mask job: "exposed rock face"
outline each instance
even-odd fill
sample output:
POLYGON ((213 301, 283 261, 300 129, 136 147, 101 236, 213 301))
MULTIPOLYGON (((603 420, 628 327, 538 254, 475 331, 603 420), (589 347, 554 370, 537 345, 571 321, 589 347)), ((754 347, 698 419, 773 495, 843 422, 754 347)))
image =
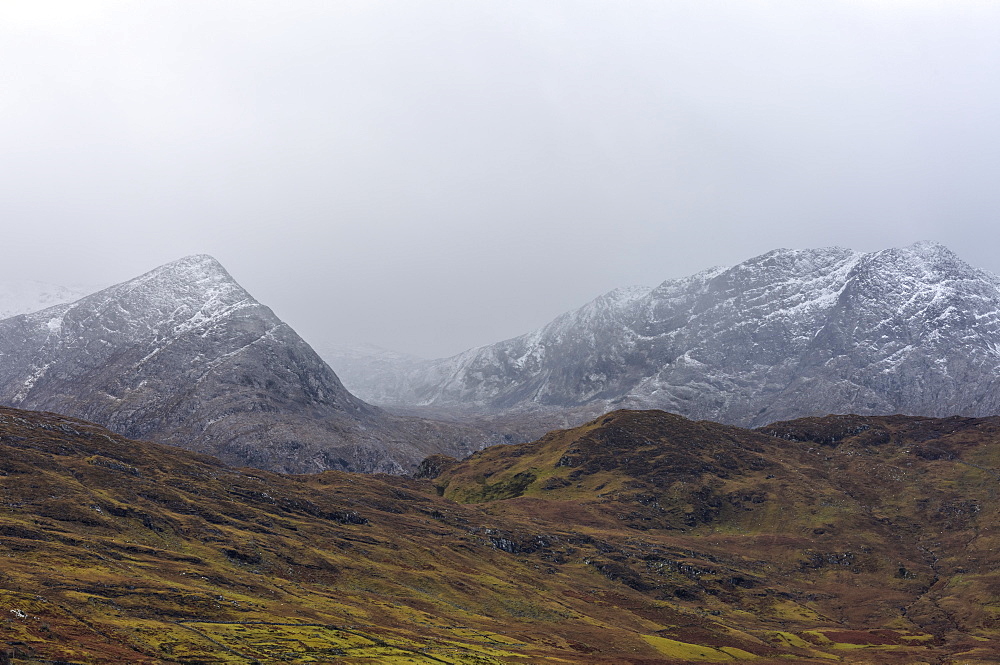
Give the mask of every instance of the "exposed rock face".
POLYGON ((399 473, 411 468, 428 453, 445 452, 459 455, 481 446, 472 431, 453 432, 443 424, 393 417, 349 394, 334 373, 296 333, 238 285, 215 259, 203 255, 188 257, 71 303, 0 321, 0 402, 11 406, 58 412, 98 422, 128 437, 153 439, 216 454, 228 462, 290 472, 317 471, 330 468, 399 473))
POLYGON ((935 416, 958 414, 977 416, 1000 413, 1000 279, 966 264, 946 248, 931 242, 866 254, 838 248, 811 250, 776 250, 730 268, 713 269, 652 288, 614 291, 530 334, 418 366, 406 365, 391 385, 402 386, 391 393, 366 385, 354 365, 343 369, 353 390, 387 404, 462 409, 483 413, 526 410, 543 411, 583 407, 595 413, 617 406, 666 409, 690 417, 751 426, 783 419, 831 413, 902 413, 935 416))

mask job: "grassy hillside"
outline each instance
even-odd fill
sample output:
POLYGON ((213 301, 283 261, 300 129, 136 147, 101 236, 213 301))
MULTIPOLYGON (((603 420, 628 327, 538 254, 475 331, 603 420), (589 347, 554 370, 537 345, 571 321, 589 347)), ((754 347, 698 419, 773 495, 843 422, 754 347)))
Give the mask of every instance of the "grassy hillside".
POLYGON ((964 663, 999 658, 1000 596, 1000 520, 996 506, 1000 463, 1000 419, 831 416, 779 423, 754 431, 686 419, 658 411, 618 411, 572 430, 553 432, 535 443, 487 449, 445 469, 434 481, 445 498, 480 503, 481 509, 504 519, 549 528, 572 526, 616 545, 586 563, 606 577, 687 611, 706 612, 718 623, 746 631, 774 645, 789 634, 832 656, 869 662, 894 662, 894 651, 904 663, 950 656, 964 663), (864 653, 847 654, 852 643, 864 653))
POLYGON ((170 447, 124 439, 96 426, 58 416, 0 408, 0 662, 150 663, 621 663, 754 662, 953 663, 995 662, 1000 646, 996 494, 1000 428, 992 419, 837 418, 777 424, 766 433, 693 422, 659 412, 616 412, 575 429, 553 433, 536 442, 488 449, 461 463, 442 459, 426 466, 429 480, 328 472, 307 477, 230 469, 214 459, 170 447))

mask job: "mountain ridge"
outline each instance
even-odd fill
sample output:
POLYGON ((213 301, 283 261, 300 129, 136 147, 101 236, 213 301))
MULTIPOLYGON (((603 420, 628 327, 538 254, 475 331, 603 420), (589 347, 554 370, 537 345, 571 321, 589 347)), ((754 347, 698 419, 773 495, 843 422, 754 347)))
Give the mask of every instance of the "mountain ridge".
POLYGON ((326 363, 291 328, 243 289, 215 259, 205 254, 185 257, 71 303, 0 321, 0 404, 58 412, 98 422, 132 438, 150 438, 215 454, 231 463, 291 471, 319 471, 330 468, 401 473, 431 452, 465 453, 489 440, 489 436, 468 427, 390 415, 351 395, 326 363))
POLYGON ((690 416, 749 426, 787 418, 834 413, 909 413, 915 415, 985 415, 1000 412, 1000 387, 992 379, 1000 365, 1000 278, 967 264, 939 243, 921 242, 907 247, 864 253, 842 248, 807 250, 777 249, 728 268, 714 268, 623 298, 611 292, 533 332, 447 358, 401 368, 388 389, 366 383, 362 363, 346 360, 339 370, 354 389, 384 406, 439 409, 474 415, 550 413, 562 409, 578 409, 589 416, 615 407, 660 408, 690 416))

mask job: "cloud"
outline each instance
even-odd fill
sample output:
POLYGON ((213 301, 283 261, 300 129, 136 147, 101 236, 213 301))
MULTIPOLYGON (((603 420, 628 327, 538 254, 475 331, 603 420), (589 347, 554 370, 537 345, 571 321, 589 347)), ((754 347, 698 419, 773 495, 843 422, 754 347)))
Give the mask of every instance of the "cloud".
POLYGON ((5 3, 0 12, 0 141, 0 205, 10 247, 7 271, 67 283, 121 280, 187 253, 212 252, 258 297, 310 337, 363 341, 440 356, 525 331, 609 289, 633 283, 651 284, 783 246, 843 245, 866 251, 932 237, 994 272, 1000 162, 997 91, 999 6, 988 2, 419 2, 150 2, 5 3))

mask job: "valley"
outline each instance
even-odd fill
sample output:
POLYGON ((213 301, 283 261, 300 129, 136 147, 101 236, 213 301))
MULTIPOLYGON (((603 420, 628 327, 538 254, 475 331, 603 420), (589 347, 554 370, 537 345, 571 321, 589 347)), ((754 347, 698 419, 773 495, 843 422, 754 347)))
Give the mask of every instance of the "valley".
POLYGON ((0 665, 1000 665, 1000 28, 1000 1, 368 0, 0 0, 3 265, 0 275, 0 665))
POLYGON ((0 321, 0 663, 579 663, 648 665, 708 662, 907 664, 962 665, 994 662, 1000 650, 1000 524, 996 508, 1000 450, 995 384, 1000 282, 937 245, 925 243, 868 255, 841 250, 783 250, 659 286, 616 291, 525 336, 438 362, 378 351, 325 353, 336 369, 207 255, 190 256, 91 295, 0 321), (341 383, 338 371, 363 378, 372 352, 378 359, 367 378, 382 387, 363 401, 341 383), (445 382, 401 397, 427 371, 445 382))

